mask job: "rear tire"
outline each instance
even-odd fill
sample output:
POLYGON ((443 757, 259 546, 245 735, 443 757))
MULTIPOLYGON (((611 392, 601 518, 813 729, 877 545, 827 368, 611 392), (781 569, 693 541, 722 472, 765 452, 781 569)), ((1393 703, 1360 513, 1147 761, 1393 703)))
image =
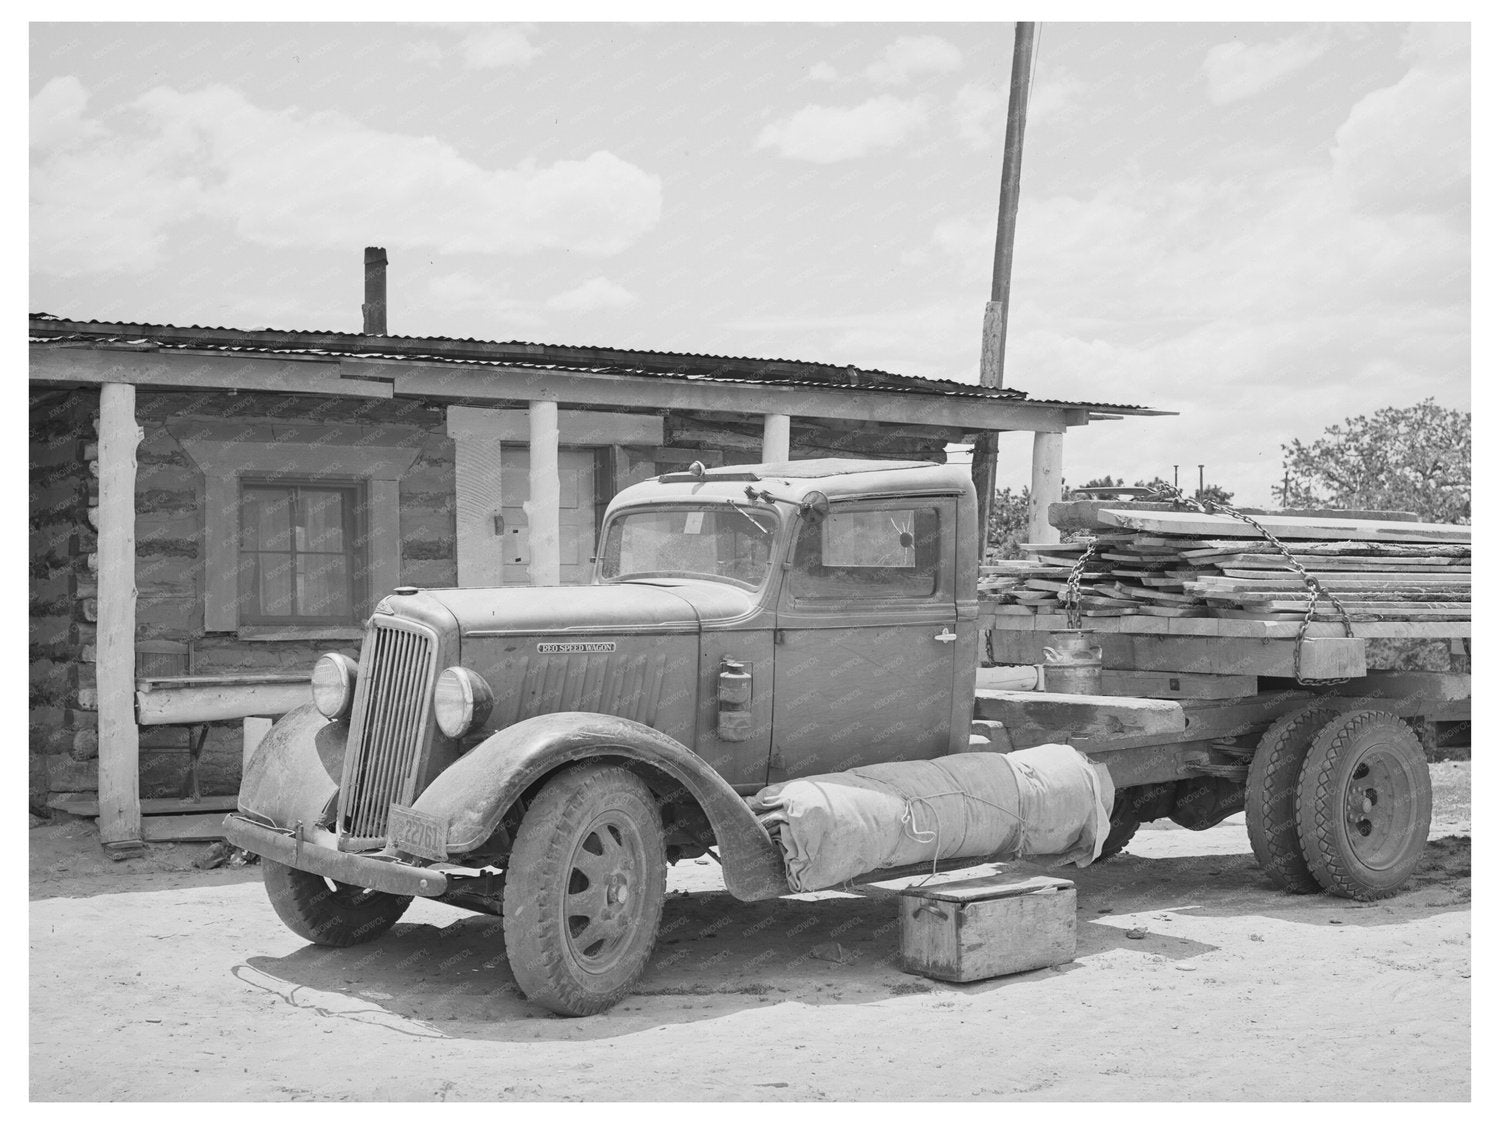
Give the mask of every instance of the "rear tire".
POLYGON ((296 934, 313 943, 329 947, 348 947, 373 940, 387 932, 408 909, 414 899, 340 883, 263 857, 263 877, 268 896, 278 916, 296 934))
POLYGON ((1096 862, 1101 862, 1116 856, 1127 846, 1141 826, 1141 821, 1127 808, 1123 808, 1117 803, 1116 808, 1110 819, 1110 828, 1096 862))
POLYGON ((654 946, 665 894, 664 840, 659 809, 649 787, 629 770, 613 765, 579 765, 560 773, 547 783, 525 813, 508 864, 503 903, 505 947, 515 980, 529 999, 561 1015, 580 1016, 603 1012, 628 995, 647 966, 654 946))
POLYGON ((1254 855, 1261 867, 1281 889, 1297 894, 1314 893, 1323 888, 1311 872, 1300 843, 1296 812, 1296 793, 1301 772, 1309 747, 1321 728, 1336 715, 1331 710, 1315 705, 1282 716, 1262 735, 1248 769, 1245 806, 1247 831, 1254 855))
POLYGON ((1302 849, 1314 878, 1331 894, 1368 902, 1398 893, 1420 860, 1431 823, 1432 793, 1426 758, 1415 734, 1400 718, 1380 710, 1362 710, 1335 717, 1317 733, 1303 765, 1296 796, 1296 820, 1302 849))

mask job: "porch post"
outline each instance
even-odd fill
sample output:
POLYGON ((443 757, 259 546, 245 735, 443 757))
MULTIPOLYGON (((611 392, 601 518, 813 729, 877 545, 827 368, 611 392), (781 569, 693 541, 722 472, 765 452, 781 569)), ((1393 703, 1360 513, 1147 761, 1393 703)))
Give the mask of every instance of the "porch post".
POLYGON ((1060 534, 1048 521, 1048 505, 1062 500, 1062 470, 1063 432, 1036 432, 1034 436, 1028 526, 1028 541, 1039 543, 1055 543, 1060 541, 1060 534))
POLYGON ((143 849, 139 789, 139 739, 135 716, 135 506, 136 448, 143 435, 135 420, 135 386, 111 383, 101 386, 98 451, 98 468, 96 680, 98 716, 98 783, 100 839, 107 851, 120 858, 143 849))
POLYGON ((534 401, 529 404, 529 498, 524 505, 528 523, 530 555, 530 583, 537 586, 560 586, 560 502, 558 408, 556 401, 534 401))
POLYGON ((764 419, 762 462, 768 464, 790 461, 790 416, 781 414, 765 414, 764 419))

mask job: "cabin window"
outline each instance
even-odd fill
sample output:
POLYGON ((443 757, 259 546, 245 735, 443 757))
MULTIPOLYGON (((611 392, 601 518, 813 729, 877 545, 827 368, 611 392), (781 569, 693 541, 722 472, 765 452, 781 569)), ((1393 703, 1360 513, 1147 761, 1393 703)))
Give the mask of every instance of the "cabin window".
POLYGON ((358 426, 315 422, 221 420, 188 418, 168 422, 168 430, 203 473, 203 620, 207 633, 233 632, 245 640, 356 639, 372 604, 402 582, 400 485, 428 434, 419 428, 373 423, 358 426))
POLYGON ((356 622, 364 599, 365 539, 362 529, 363 488, 356 484, 341 485, 324 482, 240 479, 239 620, 244 624, 335 624, 356 622))
POLYGON ((824 600, 884 598, 929 598, 937 592, 942 543, 939 509, 934 506, 890 506, 872 507, 835 504, 827 516, 820 519, 803 519, 796 543, 790 585, 792 596, 800 600, 824 600))

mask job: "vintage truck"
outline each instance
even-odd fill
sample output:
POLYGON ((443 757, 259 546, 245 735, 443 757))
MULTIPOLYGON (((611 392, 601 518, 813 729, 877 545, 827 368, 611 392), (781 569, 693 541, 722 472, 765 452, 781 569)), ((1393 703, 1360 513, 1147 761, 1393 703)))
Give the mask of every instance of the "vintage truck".
MULTIPOLYGON (((815 460, 675 472, 631 486, 612 500, 604 517, 593 584, 582 587, 395 590, 371 614, 357 663, 337 653, 320 658, 312 675, 314 701, 279 720, 252 756, 225 837, 262 858, 271 904, 291 929, 312 942, 344 947, 376 938, 396 923, 416 895, 500 915, 513 976, 528 998, 564 1015, 594 1014, 621 1000, 648 965, 662 908, 666 864, 711 852, 732 896, 751 901, 788 893, 781 853, 746 801, 768 783, 879 762, 925 759, 968 750, 977 726, 997 751, 1066 739, 1109 762, 1116 781, 1116 851, 1141 820, 1163 816, 1203 828, 1244 806, 1249 759, 1264 735, 1275 739, 1275 770, 1260 773, 1265 829, 1286 843, 1286 762, 1307 749, 1281 719, 1309 714, 1309 692, 1280 688, 1209 710, 1162 698, 1090 698, 975 688, 981 633, 975 494, 966 467, 904 462, 815 460)), ((1425 759, 1398 718, 1376 718, 1393 750, 1380 760, 1382 793, 1366 769, 1330 801, 1382 799, 1382 863, 1406 878, 1425 837, 1425 759)))

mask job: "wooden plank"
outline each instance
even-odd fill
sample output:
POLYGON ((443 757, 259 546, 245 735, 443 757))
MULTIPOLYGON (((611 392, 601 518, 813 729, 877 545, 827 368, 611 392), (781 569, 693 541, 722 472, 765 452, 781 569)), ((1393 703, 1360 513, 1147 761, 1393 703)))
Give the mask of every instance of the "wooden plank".
POLYGON ((147 842, 175 842, 214 841, 224 838, 223 827, 224 815, 217 812, 205 814, 149 816, 142 821, 143 837, 147 842))
POLYGON ((113 382, 101 387, 99 401, 99 439, 98 616, 96 634, 97 673, 99 830, 102 844, 134 843, 142 839, 139 797, 139 737, 133 708, 136 628, 136 556, 135 511, 136 449, 143 435, 135 417, 135 387, 113 382))
MULTIPOLYGON (((1472 556, 1472 547, 1435 544, 1408 544, 1366 541, 1342 541, 1338 542, 1298 542, 1293 552, 1299 557, 1310 556, 1318 558, 1377 557, 1383 560, 1402 557, 1419 557, 1427 561, 1434 557, 1467 560, 1472 556)), ((1197 543, 1179 540, 1185 548, 1181 550, 1182 557, 1190 559, 1209 558, 1218 555, 1259 555, 1281 558, 1279 550, 1271 544, 1263 541, 1231 540, 1203 540, 1197 543)))
POLYGON ((232 686, 255 686, 306 683, 310 682, 310 671, 297 672, 233 673, 137 678, 136 691, 145 692, 156 690, 202 686, 209 687, 232 686))
MULTIPOLYGON (((1194 635, 1262 639, 1287 639, 1297 636, 1301 621, 1233 620, 1207 617, 1167 619, 1139 616, 1106 621, 1090 626, 1090 631, 1098 633, 1194 635)), ((1474 629, 1470 620, 1426 622, 1354 622, 1353 635, 1362 638, 1423 639, 1462 639, 1472 637, 1474 629)), ((1066 617, 1060 614, 1039 614, 1026 623, 1025 631, 1054 631, 1068 628, 1066 617)), ((1341 624, 1316 622, 1308 627, 1308 636, 1342 637, 1346 634, 1341 624)), ((994 629, 996 635, 1011 628, 1010 618, 997 618, 994 629)))
POLYGON ((1101 673, 1101 686, 1106 694, 1169 699, 1224 699, 1241 698, 1256 695, 1258 688, 1258 677, 1251 675, 1180 674, 1160 672, 1106 670, 1101 673))
MULTIPOLYGON (((1149 636, 1100 633, 1099 637, 1106 669, 1240 675, 1293 676, 1295 640, 1215 636, 1149 636)), ((1321 677, 1356 677, 1365 674, 1365 640, 1332 637, 1304 640, 1303 675, 1321 677)), ((1041 663, 1045 657, 1042 649, 1057 642, 1050 631, 1023 633, 997 629, 990 633, 996 661, 1003 663, 1041 663)), ((1170 619, 1169 624, 1195 623, 1170 619)), ((1137 619, 1121 618, 1122 623, 1137 619)))
MULTIPOLYGON (((1434 542, 1469 543, 1473 531, 1469 526, 1429 523, 1411 523, 1273 516, 1256 517, 1268 532, 1284 539, 1326 539, 1418 543, 1434 542)), ((1233 517, 1185 512, 1135 512, 1119 507, 1101 511, 1098 516, 1105 524, 1133 530, 1185 535, 1206 538, 1239 538, 1258 539, 1262 536, 1256 529, 1233 517)))
MULTIPOLYGON (((238 803, 237 796, 205 796, 196 801, 183 798, 141 798, 140 803, 142 816, 175 815, 196 812, 206 813, 213 812, 223 813, 236 810, 238 803)), ((77 793, 64 793, 51 796, 47 803, 50 808, 80 817, 93 818, 99 816, 99 805, 97 799, 77 793)))
MULTIPOLYGON (((1299 559, 1307 571, 1316 574, 1369 569, 1442 573, 1465 572, 1471 559, 1428 556, 1407 557, 1383 555, 1361 556, 1336 556, 1310 555, 1299 559)), ((1234 567, 1241 570, 1294 572, 1291 563, 1280 554, 1232 554, 1212 559, 1212 564, 1227 571, 1234 567)))
POLYGON ((286 356, 251 357, 236 353, 210 352, 132 352, 106 346, 96 348, 35 345, 28 350, 31 381, 91 385, 111 383, 189 388, 195 391, 213 389, 270 391, 280 393, 310 393, 343 397, 392 398, 391 382, 341 376, 342 365, 338 360, 324 356, 297 358, 286 356))
POLYGON ((1471 674, 1465 673, 1418 672, 1402 671, 1373 671, 1356 683, 1343 684, 1335 688, 1336 693, 1345 695, 1376 696, 1390 698, 1408 697, 1425 700, 1450 701, 1469 699, 1472 694, 1471 674))
POLYGON ((397 359, 364 359, 342 361, 341 369, 351 375, 393 378, 398 395, 479 402, 547 399, 562 402, 639 408, 720 411, 739 414, 785 413, 791 416, 892 422, 905 425, 954 426, 971 433, 978 429, 1063 432, 1067 424, 1063 407, 1032 404, 1023 399, 903 393, 847 387, 827 388, 727 382, 656 375, 643 376, 567 371, 536 367, 491 368, 397 359))
POLYGON ((1181 706, 1173 701, 1145 698, 1122 698, 1103 695, 1081 695, 1047 692, 980 689, 975 692, 974 717, 979 720, 1000 721, 1014 737, 1027 727, 1049 730, 1066 730, 1076 737, 1169 735, 1181 732, 1186 726, 1181 706))
MULTIPOLYGON (((1469 586, 1473 580, 1471 572, 1465 568, 1441 573, 1368 570, 1350 571, 1328 571, 1306 570, 1327 588, 1338 589, 1373 584, 1385 587, 1402 587, 1469 586)), ((1230 568, 1219 572, 1209 571, 1196 574, 1188 580, 1205 583, 1214 588, 1227 588, 1225 582, 1249 583, 1257 588, 1301 588, 1306 585, 1295 572, 1230 568)))
POLYGON ((256 717, 277 717, 313 700, 310 682, 304 679, 300 682, 251 685, 195 686, 139 692, 135 695, 138 720, 143 725, 188 724, 256 717))

